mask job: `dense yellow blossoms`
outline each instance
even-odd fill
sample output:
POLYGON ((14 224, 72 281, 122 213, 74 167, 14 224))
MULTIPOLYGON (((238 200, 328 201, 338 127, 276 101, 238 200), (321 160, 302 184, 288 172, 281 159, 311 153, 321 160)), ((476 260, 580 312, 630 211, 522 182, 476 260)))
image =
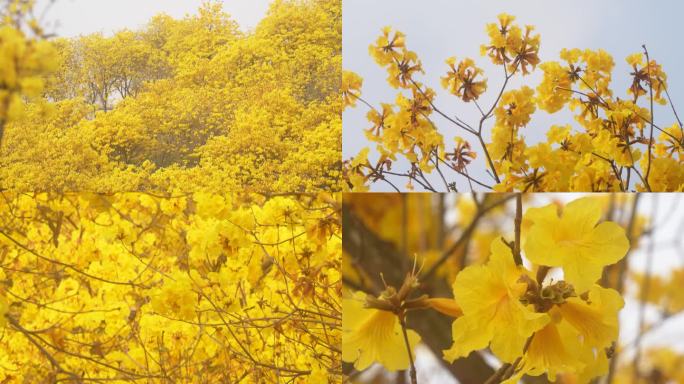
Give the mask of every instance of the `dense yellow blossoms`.
POLYGON ((23 111, 23 104, 22 97, 36 98, 41 96, 45 81, 45 75, 57 67, 57 58, 55 49, 48 43, 41 39, 42 32, 35 19, 27 20, 23 17, 33 6, 33 1, 8 0, 0 3, 0 145, 2 144, 6 122, 22 117, 23 111))
POLYGON ((217 1, 206 1, 195 14, 179 20, 161 14, 137 30, 122 30, 109 37, 97 34, 68 39, 31 39, 14 27, 4 23, 0 30, 0 116, 6 131, 0 147, 0 189, 22 190, 157 191, 233 190, 274 191, 327 191, 339 189, 341 140, 341 102, 339 95, 341 72, 341 5, 339 0, 274 1, 264 19, 252 31, 242 32, 217 1), (27 104, 20 96, 34 96, 27 104), (25 103, 25 114, 17 113, 25 103))
POLYGON ((205 383, 212 382, 263 383, 267 382, 320 383, 339 382, 342 310, 340 273, 341 243, 339 216, 340 195, 273 197, 245 194, 220 195, 200 194, 159 197, 143 193, 105 194, 12 194, 4 193, 0 202, 0 379, 1 383, 68 381, 161 382, 205 383))
MULTIPOLYGON (((650 103, 670 104, 666 76, 661 64, 650 58, 647 50, 627 56, 626 60, 632 69, 630 86, 621 97, 611 86, 615 63, 612 56, 603 49, 561 49, 559 61, 541 61, 539 54, 541 39, 532 26, 519 27, 512 15, 500 14, 497 22, 485 25, 489 42, 481 46, 481 54, 502 68, 504 80, 491 106, 480 105, 481 96, 488 88, 484 72, 470 57, 458 62, 453 57, 447 60, 447 75, 441 77, 441 84, 451 95, 475 105, 481 116, 477 122, 468 122, 437 106, 434 90, 418 79, 424 72, 419 56, 408 48, 405 34, 388 27, 383 29, 382 34, 370 47, 370 54, 388 73, 387 84, 401 90, 394 103, 375 106, 366 103, 360 93, 362 82, 358 75, 346 74, 347 78, 353 78, 354 100, 362 100, 371 110, 367 117, 372 126, 366 131, 368 140, 374 143, 379 157, 370 160, 365 150, 344 164, 345 189, 364 191, 373 183, 384 183, 397 190, 403 189, 399 182, 406 180, 406 190, 416 186, 429 191, 450 191, 467 189, 507 191, 677 191, 684 187, 683 129, 676 113, 672 116, 677 122, 661 127, 650 103), (575 121, 547 127, 539 127, 534 118, 537 109, 552 114, 568 109, 575 121), (486 174, 474 175, 468 171, 474 156, 461 154, 458 144, 474 142, 486 169, 486 174), (529 74, 538 69, 542 72, 541 82, 510 90, 511 79, 529 74), (533 143, 526 140, 526 129, 547 130, 547 140, 533 143), (392 167, 399 159, 407 169, 392 167), (442 123, 450 124, 453 129, 441 129, 442 123), (456 139, 457 147, 451 147, 452 138, 456 139)), ((346 107, 355 107, 356 103, 345 102, 346 107)))

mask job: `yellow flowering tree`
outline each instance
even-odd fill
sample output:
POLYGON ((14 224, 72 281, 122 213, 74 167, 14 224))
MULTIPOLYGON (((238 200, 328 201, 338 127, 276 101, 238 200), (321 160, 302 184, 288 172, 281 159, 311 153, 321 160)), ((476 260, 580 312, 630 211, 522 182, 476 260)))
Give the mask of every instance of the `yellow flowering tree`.
POLYGON ((394 101, 373 106, 362 98, 362 77, 349 72, 343 74, 342 96, 345 107, 368 108, 366 138, 375 145, 377 156, 369 158, 367 148, 344 164, 345 189, 362 192, 375 183, 383 183, 396 190, 417 188, 430 191, 484 190, 509 191, 678 191, 684 186, 683 127, 668 93, 667 76, 661 65, 649 55, 646 47, 625 59, 631 67, 631 86, 624 91, 611 88, 614 64, 613 57, 605 50, 561 49, 559 60, 543 60, 539 56, 541 38, 531 25, 519 26, 512 15, 500 14, 497 22, 485 25, 489 41, 481 46, 481 55, 501 69, 502 85, 494 89, 482 68, 471 58, 448 57, 441 86, 461 102, 471 104, 480 114, 478 121, 470 121, 448 114, 441 109, 434 90, 421 81, 425 76, 421 61, 416 53, 408 48, 406 35, 389 27, 384 28, 380 37, 370 46, 369 51, 376 63, 388 71, 387 84, 400 91, 394 101), (533 117, 538 109, 550 114, 568 109, 575 121, 540 127, 533 117), (656 122, 653 103, 669 105, 674 113, 664 123, 656 122), (511 89, 511 79, 524 82, 526 76, 536 71, 542 71, 541 82, 511 89), (546 131, 546 140, 535 144, 525 141, 531 129, 546 131), (488 175, 476 176, 468 170, 475 160, 483 162, 488 175), (480 97, 489 90, 496 96, 492 105, 481 105, 480 97), (444 124, 454 129, 447 136, 444 124))
POLYGON ((341 78, 341 5, 339 0, 273 1, 265 17, 252 31, 242 31, 218 1, 204 1, 196 13, 177 20, 160 14, 138 29, 119 31, 110 36, 96 34, 70 38, 38 39, 4 23, 0 35, 0 117, 5 132, 0 149, 0 189, 27 191, 42 190, 82 190, 108 192, 142 190, 191 192, 202 189, 207 191, 248 190, 259 192, 297 191, 301 192, 338 191, 341 168, 341 101, 338 96, 341 78))
POLYGON ((0 4, 0 148, 5 134, 5 126, 10 121, 20 118, 24 112, 22 99, 26 97, 37 98, 41 96, 45 81, 45 75, 57 67, 56 50, 44 40, 44 33, 38 24, 37 19, 33 12, 34 0, 2 0, 0 4))
MULTIPOLYGON (((414 383, 440 382, 434 364, 440 365, 440 375, 451 375, 460 382, 487 383, 563 383, 622 382, 620 378, 632 376, 645 383, 661 366, 666 378, 677 378, 683 372, 673 364, 677 361, 676 342, 658 347, 644 341, 649 332, 683 309, 679 304, 676 277, 682 269, 673 269, 672 277, 655 275, 652 269, 636 266, 653 248, 655 232, 669 232, 656 224, 656 212, 646 210, 641 196, 622 194, 570 198, 562 195, 507 194, 460 195, 452 194, 345 194, 343 211, 344 251, 342 268, 345 285, 342 336, 342 357, 347 375, 356 383, 384 383, 402 379, 414 383), (646 307, 659 306, 669 312, 655 323, 642 316, 646 307), (632 336, 622 334, 625 323, 638 319, 637 342, 628 341, 632 336), (627 296, 640 304, 623 310, 627 296), (430 355, 440 363, 426 364, 430 355), (618 317, 625 310, 628 317, 618 317)), ((662 199, 672 208, 673 199, 662 199)), ((650 201, 660 201, 658 196, 649 196, 650 201)), ((679 211, 673 221, 683 219, 679 211)))
POLYGON ((162 197, 141 193, 100 194, 84 193, 4 194, 0 198, 0 381, 6 383, 35 382, 167 382, 334 383, 340 380, 341 275, 340 195, 309 195, 269 196, 250 194, 198 194, 162 197))

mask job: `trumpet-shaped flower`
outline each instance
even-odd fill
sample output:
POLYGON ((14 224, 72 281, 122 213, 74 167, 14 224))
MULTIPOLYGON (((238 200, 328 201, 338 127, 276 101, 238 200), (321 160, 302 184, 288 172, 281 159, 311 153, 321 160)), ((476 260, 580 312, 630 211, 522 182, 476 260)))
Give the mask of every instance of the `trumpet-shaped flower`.
POLYGON ((482 93, 486 91, 487 87, 487 79, 478 79, 483 73, 483 69, 476 67, 473 59, 467 58, 460 62, 456 66, 456 58, 451 56, 446 62, 450 69, 446 76, 441 78, 442 87, 447 89, 450 93, 459 97, 466 102, 477 100, 482 93))
POLYGON ((444 358, 449 361, 466 356, 472 351, 485 348, 489 345, 494 353, 502 360, 510 362, 522 354, 525 342, 533 333, 544 326, 550 320, 545 313, 537 313, 520 302, 520 298, 525 292, 528 286, 519 279, 525 274, 524 269, 515 265, 510 248, 499 239, 492 243, 490 259, 486 265, 468 267, 458 274, 453 286, 454 296, 463 313, 452 325, 453 339, 454 343, 450 349, 444 351, 444 358))
POLYGON ((617 291, 594 285, 589 292, 586 300, 576 297, 570 298, 564 303, 552 308, 549 313, 552 320, 543 328, 534 334, 519 370, 513 377, 511 383, 524 374, 537 376, 546 373, 551 380, 555 380, 556 375, 562 373, 572 373, 579 377, 585 378, 587 382, 593 378, 602 375, 607 369, 608 361, 605 350, 618 337, 618 312, 625 303, 617 291))
POLYGON ((573 201, 566 205, 562 214, 558 216, 557 207, 553 204, 539 208, 530 208, 525 215, 533 224, 526 237, 524 248, 526 257, 532 262, 536 264, 563 268, 566 282, 572 283, 578 293, 588 290, 601 275, 603 267, 617 262, 624 257, 629 248, 629 242, 622 227, 613 222, 604 222, 597 225, 602 213, 600 201, 588 197, 573 201))
MULTIPOLYGON (((343 299, 342 352, 343 361, 353 363, 355 368, 359 370, 365 369, 375 362, 379 363, 390 371, 407 369, 410 363, 398 316, 391 312, 370 308, 365 308, 365 294, 361 292, 356 292, 351 299, 343 299)), ((415 331, 407 330, 408 341, 412 351, 421 339, 415 331)))
POLYGON ((343 71, 342 77, 341 90, 343 101, 345 107, 349 106, 353 107, 356 106, 356 100, 361 94, 360 90, 362 86, 363 82, 362 78, 354 72, 348 71, 343 71))

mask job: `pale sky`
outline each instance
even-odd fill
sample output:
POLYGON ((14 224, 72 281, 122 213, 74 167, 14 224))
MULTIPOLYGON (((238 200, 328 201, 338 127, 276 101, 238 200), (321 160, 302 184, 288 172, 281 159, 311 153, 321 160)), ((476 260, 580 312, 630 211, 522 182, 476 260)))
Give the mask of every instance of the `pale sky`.
MULTIPOLYGON (((125 28, 134 29, 143 26, 155 15, 159 13, 165 13, 175 18, 181 18, 187 14, 195 14, 203 0, 56 0, 55 4, 46 10, 44 19, 48 24, 48 29, 61 37, 70 37, 98 32, 108 34, 125 28)), ((225 11, 230 14, 243 30, 249 30, 255 27, 265 15, 271 0, 223 0, 225 11)), ((44 9, 49 0, 38 0, 38 10, 44 9)))
MULTIPOLYGON (((647 4, 636 0, 580 0, 568 1, 526 0, 507 1, 497 0, 433 0, 417 2, 412 0, 343 0, 343 68, 359 73, 364 79, 363 97, 376 107, 382 102, 394 102, 397 92, 386 84, 386 72, 368 56, 368 47, 380 34, 383 26, 391 26, 405 33, 407 47, 416 52, 422 61, 426 74, 416 78, 437 91, 436 105, 450 115, 457 115, 473 125, 480 116, 473 103, 466 104, 442 90, 439 80, 446 72, 445 60, 450 56, 471 57, 483 68, 488 79, 489 90, 480 100, 483 108, 489 108, 503 80, 502 69, 493 65, 479 54, 480 45, 488 41, 484 24, 496 22, 498 13, 505 12, 516 16, 519 25, 532 24, 541 36, 540 58, 544 61, 557 60, 561 48, 604 48, 612 55, 616 64, 613 75, 616 94, 624 98, 628 85, 630 69, 624 59, 629 54, 641 51, 641 44, 647 44, 651 57, 662 64, 668 75, 669 88, 675 104, 684 114, 684 74, 680 67, 684 57, 679 41, 684 2, 675 0, 659 0, 647 4)), ((371 146, 371 160, 377 159, 373 148, 362 133, 369 125, 365 117, 368 108, 360 106, 354 109, 347 109, 343 116, 343 157, 347 159, 355 155, 364 147, 371 146)), ((491 185, 493 179, 484 173, 484 156, 475 138, 439 117, 434 118, 448 145, 453 145, 453 137, 457 134, 471 141, 478 154, 476 165, 468 168, 471 174, 491 185)), ((551 125, 572 123, 571 115, 559 113, 552 115, 537 111, 530 125, 521 131, 529 143, 539 142, 551 125)), ((670 126, 675 122, 672 112, 665 108, 656 108, 655 118, 656 124, 670 126)), ((513 81, 509 89, 519 88, 523 83, 535 88, 541 78, 541 70, 521 81, 513 81)), ((456 178, 457 184, 462 192, 468 189, 464 178, 456 178)), ((387 184, 377 183, 373 189, 379 191, 391 190, 387 184)), ((444 188, 436 173, 431 181, 434 186, 444 188)), ((403 171, 408 168, 405 163, 393 167, 393 171, 403 171)), ((406 182, 404 177, 395 184, 403 188, 406 182)), ((491 120, 484 128, 488 133, 493 123, 491 120)))

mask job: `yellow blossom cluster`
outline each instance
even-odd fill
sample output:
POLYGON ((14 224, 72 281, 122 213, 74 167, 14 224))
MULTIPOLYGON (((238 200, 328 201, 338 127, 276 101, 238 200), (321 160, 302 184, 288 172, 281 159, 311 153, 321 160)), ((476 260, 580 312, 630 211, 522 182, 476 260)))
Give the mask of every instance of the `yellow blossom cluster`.
POLYGON ((447 89, 452 94, 461 98, 465 103, 473 100, 477 100, 481 94, 485 92, 487 88, 487 79, 475 80, 483 74, 483 69, 476 67, 473 59, 467 58, 460 62, 456 66, 456 58, 451 56, 446 62, 450 69, 446 76, 441 78, 443 88, 447 89))
MULTIPOLYGON (((475 105, 482 118, 472 123, 439 108, 434 91, 416 77, 424 73, 422 63, 415 52, 408 50, 405 35, 388 27, 370 48, 371 56, 388 71, 388 85, 408 91, 401 93, 394 102, 377 107, 366 103, 361 94, 362 81, 358 75, 347 74, 348 79, 354 77, 354 100, 361 100, 371 109, 367 116, 370 126, 366 131, 367 139, 376 144, 377 160, 368 159, 369 153, 365 150, 343 164, 344 189, 364 191, 375 183, 384 183, 398 191, 402 188, 396 181, 407 180, 406 189, 415 188, 434 192, 459 190, 532 191, 679 191, 684 185, 682 123, 674 111, 675 124, 661 126, 654 115, 653 103, 670 104, 666 74, 660 63, 650 57, 647 50, 627 56, 626 62, 632 67, 630 86, 622 98, 612 87, 614 59, 605 49, 560 49, 560 61, 542 61, 539 56, 540 38, 532 26, 519 26, 512 15, 500 14, 497 22, 485 25, 489 42, 481 46, 481 53, 502 69, 504 80, 491 106, 480 106, 481 97, 488 89, 484 72, 470 57, 459 62, 453 57, 447 60, 448 72, 441 79, 442 85, 453 96, 475 105), (537 109, 552 114, 569 110, 574 120, 546 128, 547 140, 533 143, 526 140, 525 130, 539 130, 534 118, 537 109), (542 71, 540 83, 523 85, 518 89, 510 89, 512 78, 529 74, 538 69, 542 71), (459 147, 451 152, 445 131, 459 143, 475 143, 480 147, 462 154, 459 147), (486 174, 475 175, 470 171, 474 153, 479 152, 486 168, 486 174), (395 121, 394 115, 410 106, 411 126, 404 120, 395 121), (399 160, 410 165, 408 169, 399 170, 390 166, 399 160), (450 125, 450 130, 441 129, 442 124, 450 125), (406 94, 411 95, 411 102, 406 102, 406 94)), ((346 107, 357 106, 347 102, 346 107)))
MULTIPOLYGON (((433 169, 436 165, 434 155, 444 151, 443 137, 435 128, 430 118, 432 111, 432 103, 435 96, 434 90, 423 86, 414 79, 415 74, 424 72, 416 53, 405 48, 405 35, 388 27, 383 29, 383 34, 369 48, 369 52, 376 62, 387 70, 388 76, 387 81, 392 87, 408 91, 398 93, 394 105, 384 104, 378 109, 372 107, 367 116, 372 125, 365 132, 366 138, 377 143, 381 154, 376 166, 371 165, 365 157, 366 152, 361 153, 359 157, 347 163, 343 170, 347 182, 342 188, 349 189, 366 184, 368 180, 377 177, 382 178, 383 171, 390 171, 392 162, 400 156, 408 159, 416 165, 410 172, 414 174, 433 169)), ((361 79, 358 75, 346 72, 346 79, 354 79, 353 85, 354 99, 364 100, 360 98, 361 79)), ((348 86, 344 86, 343 97, 348 97, 348 86)), ((406 187, 412 190, 413 186, 410 180, 406 187)), ((356 105, 345 101, 345 106, 356 105)), ((471 69, 462 69, 470 74, 471 69)))

